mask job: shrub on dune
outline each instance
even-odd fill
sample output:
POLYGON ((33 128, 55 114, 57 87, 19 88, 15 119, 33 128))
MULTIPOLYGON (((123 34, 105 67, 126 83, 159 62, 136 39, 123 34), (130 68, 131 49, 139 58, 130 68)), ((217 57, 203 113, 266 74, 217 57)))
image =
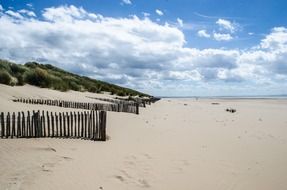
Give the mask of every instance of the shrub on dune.
POLYGON ((0 71, 0 83, 8 85, 10 85, 10 84, 12 80, 11 76, 10 75, 7 71, 1 70, 0 71))

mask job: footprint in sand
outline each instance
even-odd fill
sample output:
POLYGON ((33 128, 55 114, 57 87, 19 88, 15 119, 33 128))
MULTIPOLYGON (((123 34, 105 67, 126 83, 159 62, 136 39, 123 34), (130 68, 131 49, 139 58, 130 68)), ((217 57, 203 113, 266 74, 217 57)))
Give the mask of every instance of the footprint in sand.
POLYGON ((46 163, 41 166, 42 171, 47 172, 51 172, 53 167, 56 165, 53 163, 46 163))
POLYGON ((62 157, 63 159, 68 161, 73 160, 71 157, 64 156, 62 157))
POLYGON ((176 173, 180 173, 184 172, 185 169, 189 166, 190 166, 190 164, 188 160, 173 160, 174 166, 174 172, 176 173))
POLYGON ((149 183, 147 183, 149 182, 144 179, 139 179, 138 182, 139 186, 144 187, 142 188, 147 188, 151 187, 149 183))
POLYGON ((149 154, 145 153, 146 154, 142 154, 148 159, 152 159, 152 158, 149 154))
POLYGON ((120 169, 117 174, 113 176, 115 179, 123 183, 128 184, 133 184, 140 187, 144 188, 148 188, 152 186, 150 184, 148 180, 148 179, 142 177, 146 176, 150 176, 149 175, 152 169, 151 168, 148 164, 147 161, 153 158, 148 154, 146 153, 143 154, 138 156, 132 155, 126 157, 124 161, 124 165, 125 165, 124 169, 120 169))
POLYGON ((40 151, 45 151, 52 152, 56 152, 56 149, 49 147, 37 147, 39 148, 35 148, 35 150, 40 151))
POLYGON ((139 180, 134 179, 124 171, 121 171, 125 173, 124 174, 126 177, 127 175, 129 179, 128 179, 121 175, 115 175, 114 177, 118 180, 123 183, 127 183, 127 184, 131 183, 135 183, 136 185, 144 188, 148 188, 151 187, 151 186, 146 179, 137 179, 139 180))
POLYGON ((125 181, 124 177, 123 177, 119 175, 115 175, 114 177, 122 182, 126 182, 125 181))

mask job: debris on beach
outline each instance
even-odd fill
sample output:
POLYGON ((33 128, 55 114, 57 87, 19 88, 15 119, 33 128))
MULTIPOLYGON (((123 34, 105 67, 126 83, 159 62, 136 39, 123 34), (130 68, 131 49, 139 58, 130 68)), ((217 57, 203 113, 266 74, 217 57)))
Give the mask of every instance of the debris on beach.
POLYGON ((214 102, 210 104, 214 105, 219 105, 221 103, 214 102))
POLYGON ((187 106, 189 104, 184 104, 184 106, 187 106))
POLYGON ((227 108, 226 111, 231 113, 235 113, 236 111, 236 109, 231 108, 227 108))

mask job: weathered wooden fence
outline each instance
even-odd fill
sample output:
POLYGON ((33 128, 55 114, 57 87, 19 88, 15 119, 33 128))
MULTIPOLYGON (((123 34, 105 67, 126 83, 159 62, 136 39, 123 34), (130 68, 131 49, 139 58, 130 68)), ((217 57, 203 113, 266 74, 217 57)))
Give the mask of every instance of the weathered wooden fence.
POLYGON ((129 99, 123 100, 118 99, 102 98, 97 97, 85 96, 88 98, 99 100, 112 103, 117 104, 126 104, 132 106, 146 107, 146 103, 144 102, 137 102, 133 100, 127 100, 129 99))
POLYGON ((92 140, 99 141, 106 141, 106 111, 97 111, 56 113, 46 111, 29 112, 29 111, 25 114, 24 112, 10 113, 5 114, 2 112, 0 116, 0 134, 1 138, 32 138, 47 137, 70 138, 79 138, 92 140))
POLYGON ((128 102, 132 101, 137 103, 142 107, 146 107, 146 105, 151 105, 151 103, 155 103, 155 102, 153 98, 154 97, 149 98, 145 99, 147 98, 137 98, 139 97, 129 98, 128 99, 126 98, 116 97, 117 100, 126 101, 130 101, 128 102))
POLYGON ((93 110, 111 111, 118 112, 123 112, 139 114, 139 107, 138 105, 120 104, 110 104, 94 103, 90 103, 76 102, 60 100, 40 99, 31 99, 19 98, 12 101, 17 102, 18 102, 30 104, 34 104, 47 105, 68 108, 82 109, 93 110))
POLYGON ((153 98, 148 99, 138 98, 124 98, 116 97, 115 99, 107 98, 103 98, 95 97, 85 96, 88 98, 95 99, 99 100, 113 103, 118 104, 128 104, 133 106, 137 106, 138 105, 140 107, 146 107, 146 105, 150 105, 155 102, 153 98))

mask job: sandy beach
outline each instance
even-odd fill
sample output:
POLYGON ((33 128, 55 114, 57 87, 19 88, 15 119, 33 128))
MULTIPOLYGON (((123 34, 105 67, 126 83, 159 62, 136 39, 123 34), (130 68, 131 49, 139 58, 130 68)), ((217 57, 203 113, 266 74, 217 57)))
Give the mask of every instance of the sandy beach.
MULTIPOLYGON (((287 99, 202 99, 163 99, 145 108, 140 108, 140 115, 112 112, 108 112, 107 125, 108 140, 104 142, 97 142, 85 140, 73 139, 42 138, 38 139, 0 139, 0 189, 43 190, 113 189, 122 190, 148 189, 157 190, 176 190, 200 189, 207 190, 252 190, 256 189, 265 190, 275 189, 280 190, 287 190, 287 99), (235 113, 225 112, 226 107, 236 109, 235 113)), ((32 105, 13 102, 11 100, 15 97, 54 98, 67 100, 92 102, 98 101, 85 97, 94 94, 69 91, 65 93, 52 90, 36 88, 31 86, 15 87, 0 85, 0 112, 34 110, 64 111, 69 109, 40 105, 32 105)), ((96 95, 104 98, 109 95, 96 95)))

